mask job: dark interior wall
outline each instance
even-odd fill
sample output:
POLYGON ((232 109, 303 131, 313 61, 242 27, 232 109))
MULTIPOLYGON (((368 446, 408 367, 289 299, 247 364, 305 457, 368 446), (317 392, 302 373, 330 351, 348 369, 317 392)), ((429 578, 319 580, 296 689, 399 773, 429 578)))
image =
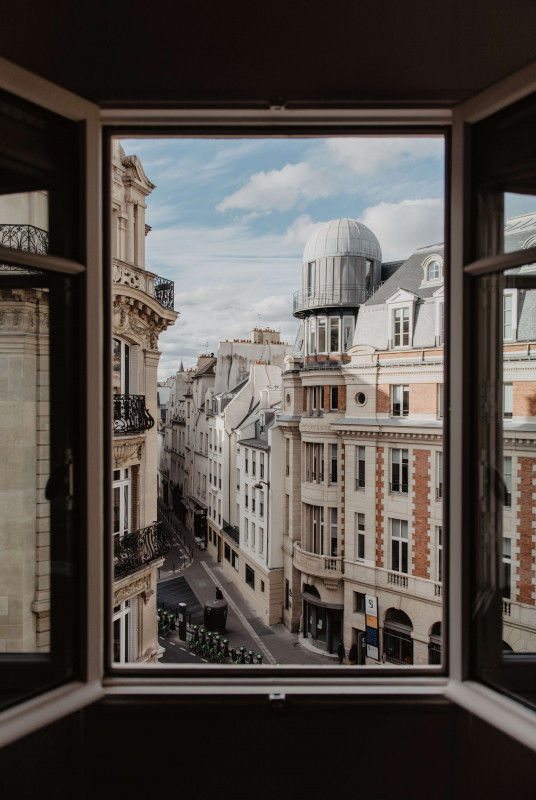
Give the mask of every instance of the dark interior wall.
POLYGON ((405 103, 454 104, 536 59, 536 4, 531 0, 435 0, 383 0, 375 3, 356 0, 274 0, 264 3, 247 0, 195 3, 166 0, 151 4, 143 1, 74 3, 63 0, 30 0, 11 4, 4 20, 0 55, 96 102, 191 103, 266 102, 405 103))
POLYGON ((271 706, 265 698, 233 698, 192 701, 134 698, 102 701, 0 751, 2 797, 23 800, 49 796, 61 800, 113 800, 154 795, 196 797, 215 791, 221 797, 306 797, 355 796, 375 800, 394 797, 404 800, 469 800, 505 797, 534 798, 535 755, 483 722, 444 700, 342 700, 291 699, 281 708, 271 706))

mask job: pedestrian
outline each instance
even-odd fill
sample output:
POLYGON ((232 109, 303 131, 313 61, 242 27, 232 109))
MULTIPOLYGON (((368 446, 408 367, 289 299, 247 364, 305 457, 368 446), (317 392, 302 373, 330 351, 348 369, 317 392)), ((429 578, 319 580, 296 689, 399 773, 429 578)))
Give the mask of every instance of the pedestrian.
POLYGON ((342 641, 340 641, 337 650, 337 654, 339 658, 339 664, 342 664, 345 654, 345 649, 342 641))
POLYGON ((349 651, 348 656, 348 663, 352 665, 356 664, 357 662, 357 647, 356 643, 353 643, 349 651))
POLYGON ((219 587, 216 587, 216 600, 222 600, 223 598, 223 594, 219 587))

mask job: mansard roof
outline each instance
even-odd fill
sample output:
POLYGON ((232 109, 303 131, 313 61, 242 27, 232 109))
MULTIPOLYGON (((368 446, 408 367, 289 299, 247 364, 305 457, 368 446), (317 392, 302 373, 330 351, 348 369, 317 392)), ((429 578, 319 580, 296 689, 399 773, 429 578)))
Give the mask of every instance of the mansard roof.
POLYGON ((427 246, 416 250, 377 291, 364 305, 369 306, 385 303, 400 290, 404 290, 422 299, 433 296, 438 287, 438 282, 425 282, 424 277, 424 265, 426 261, 436 254, 440 260, 444 260, 444 244, 440 243, 427 246))

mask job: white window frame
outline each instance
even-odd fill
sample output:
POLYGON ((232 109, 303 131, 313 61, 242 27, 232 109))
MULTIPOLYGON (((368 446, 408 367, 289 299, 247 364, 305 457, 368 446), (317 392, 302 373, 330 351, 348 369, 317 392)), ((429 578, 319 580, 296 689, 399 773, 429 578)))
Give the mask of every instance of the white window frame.
POLYGON ((356 532, 355 545, 355 561, 364 561, 366 556, 366 532, 365 513, 358 512, 355 516, 355 528, 356 532), (362 550, 363 556, 359 555, 360 550, 362 550))
POLYGON ((518 293, 517 289, 505 289, 503 292, 503 340, 506 342, 512 342, 517 340, 518 299, 518 293), (511 313, 512 319, 510 327, 511 329, 511 335, 507 336, 504 335, 504 303, 507 296, 511 301, 511 313))
POLYGON ((411 349, 413 346, 414 324, 414 309, 417 297, 414 293, 402 289, 400 289, 385 301, 387 309, 387 329, 388 345, 389 349, 394 349, 398 350, 411 349), (409 330, 409 335, 408 344, 401 344, 395 345, 394 336, 394 316, 395 312, 404 309, 408 310, 409 318, 408 324, 409 330))

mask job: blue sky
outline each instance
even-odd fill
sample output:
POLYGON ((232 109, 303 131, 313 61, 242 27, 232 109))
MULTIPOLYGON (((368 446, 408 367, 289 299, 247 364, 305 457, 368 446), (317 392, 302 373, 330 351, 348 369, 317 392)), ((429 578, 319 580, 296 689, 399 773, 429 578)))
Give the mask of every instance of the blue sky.
POLYGON ((199 353, 216 351, 219 340, 248 337, 255 325, 281 330, 282 340, 294 343, 298 325, 291 313, 293 293, 301 288, 301 259, 306 240, 318 224, 341 216, 359 219, 372 229, 380 241, 384 261, 406 258, 415 248, 443 241, 444 147, 442 138, 337 138, 323 139, 122 139, 126 155, 137 154, 155 188, 147 200, 146 222, 153 228, 146 240, 146 268, 175 282, 175 309, 181 313, 175 325, 160 337, 160 381, 176 371, 182 359, 185 367, 194 366, 199 353))

